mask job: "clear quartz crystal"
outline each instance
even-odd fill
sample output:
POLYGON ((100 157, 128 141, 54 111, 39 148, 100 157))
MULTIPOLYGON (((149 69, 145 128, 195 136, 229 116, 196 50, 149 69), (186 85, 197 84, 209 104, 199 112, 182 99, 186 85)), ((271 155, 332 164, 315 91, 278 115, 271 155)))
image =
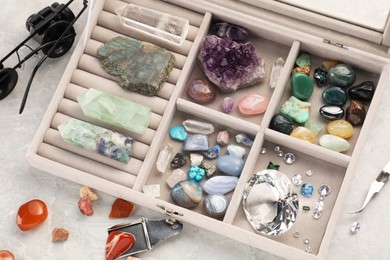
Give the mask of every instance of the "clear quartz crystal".
POLYGON ((284 152, 282 151, 278 151, 277 154, 279 157, 283 157, 284 156, 284 152))
POLYGON ((260 153, 262 154, 266 154, 267 153, 267 149, 263 147, 262 149, 261 147, 260 153))
POLYGON ((273 64, 271 71, 269 86, 270 84, 270 88, 275 88, 276 86, 281 73, 284 66, 285 60, 284 62, 283 58, 279 57, 273 64))
POLYGON ((321 185, 318 191, 319 191, 320 195, 325 196, 327 196, 330 192, 330 187, 328 185, 324 184, 322 185, 321 185))
POLYGON ((320 219, 322 214, 321 211, 316 210, 316 211, 313 212, 313 218, 317 220, 320 219))
POLYGON ((167 167, 171 160, 172 152, 172 146, 169 144, 165 144, 160 151, 156 164, 157 169, 160 173, 164 173, 166 171, 167 167))
POLYGON ((360 228, 360 223, 358 222, 353 222, 350 229, 351 233, 355 234, 359 232, 360 228))
POLYGON ((293 164, 294 163, 296 158, 294 154, 290 153, 286 153, 284 156, 284 162, 289 165, 293 164))
POLYGON ((312 176, 314 172, 312 172, 314 171, 310 169, 306 171, 306 175, 310 177, 312 176))
POLYGON ((301 185, 302 183, 302 176, 299 174, 295 174, 292 178, 292 183, 297 186, 301 185))
POLYGON ((324 202, 322 201, 318 201, 314 203, 314 208, 318 211, 322 211, 324 207, 324 202))
POLYGON ((214 131, 214 127, 212 124, 195 120, 186 120, 182 123, 185 128, 187 132, 191 133, 208 135, 213 133, 214 131))

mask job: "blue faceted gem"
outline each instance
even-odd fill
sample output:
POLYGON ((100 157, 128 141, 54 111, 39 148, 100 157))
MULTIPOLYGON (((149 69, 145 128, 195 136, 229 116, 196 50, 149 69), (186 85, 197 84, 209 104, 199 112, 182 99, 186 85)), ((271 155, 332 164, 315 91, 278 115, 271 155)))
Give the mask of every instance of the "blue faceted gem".
POLYGON ((306 197, 310 197, 312 196, 314 191, 314 187, 310 184, 309 183, 305 183, 303 184, 302 185, 300 191, 301 194, 306 197))

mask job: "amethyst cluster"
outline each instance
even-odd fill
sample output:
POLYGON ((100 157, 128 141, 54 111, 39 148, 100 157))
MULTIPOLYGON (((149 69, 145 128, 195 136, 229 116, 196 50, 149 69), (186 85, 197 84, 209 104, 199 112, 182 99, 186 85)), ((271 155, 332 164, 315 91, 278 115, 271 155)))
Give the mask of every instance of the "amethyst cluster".
POLYGON ((228 38, 220 38, 215 35, 209 35, 204 38, 203 45, 199 55, 203 70, 209 80, 217 86, 224 92, 233 92, 240 88, 246 87, 254 84, 260 81, 265 77, 264 62, 255 52, 255 47, 252 42, 238 43, 228 38))

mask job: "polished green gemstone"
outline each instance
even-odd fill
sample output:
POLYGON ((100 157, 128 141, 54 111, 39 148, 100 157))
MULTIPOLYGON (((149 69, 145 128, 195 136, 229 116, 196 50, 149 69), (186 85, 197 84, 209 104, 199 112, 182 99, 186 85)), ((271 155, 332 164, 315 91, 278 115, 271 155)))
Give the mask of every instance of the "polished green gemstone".
POLYGON ((349 65, 345 64, 339 64, 335 66, 334 66, 329 69, 328 74, 329 82, 334 85, 344 88, 351 86, 354 82, 356 78, 356 73, 354 69, 349 65))
POLYGON ((280 166, 280 165, 277 164, 272 162, 273 161, 270 161, 267 167, 267 169, 274 170, 278 170, 280 166))
POLYGON ((306 122, 304 126, 309 129, 316 135, 318 135, 320 131, 321 132, 324 127, 321 123, 309 120, 309 121, 306 122))
POLYGON ((295 62, 298 67, 311 66, 311 58, 309 54, 304 52, 300 53, 295 62))
POLYGON ((298 123, 304 123, 309 119, 310 113, 311 103, 299 100, 299 99, 293 96, 291 96, 282 106, 280 112, 284 115, 288 116, 298 123))
POLYGON ((85 115, 86 115, 104 122, 120 127, 139 134, 143 134, 148 126, 151 115, 151 108, 147 106, 116 96, 91 88, 78 97, 78 101, 85 115))
POLYGON ((297 72, 297 73, 292 74, 290 79, 292 94, 296 97, 302 100, 306 100, 310 98, 313 92, 314 88, 314 81, 306 74, 301 72, 297 72))

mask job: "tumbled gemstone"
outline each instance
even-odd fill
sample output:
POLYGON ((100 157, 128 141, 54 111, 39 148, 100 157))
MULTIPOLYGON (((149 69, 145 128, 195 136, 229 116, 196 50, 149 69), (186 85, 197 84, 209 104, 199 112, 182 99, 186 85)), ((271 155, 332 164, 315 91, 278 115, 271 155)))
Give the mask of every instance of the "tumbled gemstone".
POLYGON ((327 88, 323 91, 322 96, 323 101, 329 105, 339 106, 343 106, 347 101, 348 97, 347 93, 343 88, 336 86, 332 86, 327 88))
POLYGON ((310 197, 312 196, 314 191, 314 187, 310 184, 309 183, 305 183, 303 184, 302 185, 300 191, 301 194, 306 197, 310 197))
POLYGON ((214 146, 208 150, 204 152, 203 153, 204 156, 209 159, 214 159, 218 158, 218 157, 220 153, 220 147, 218 144, 214 146))
POLYGON ((206 173, 206 176, 209 177, 210 177, 216 172, 217 168, 215 164, 210 163, 206 162, 203 162, 198 166, 204 169, 206 173))
POLYGON ((348 90, 349 97, 352 99, 358 100, 360 101, 367 102, 371 101, 373 97, 375 92, 375 88, 376 88, 373 82, 371 81, 366 81, 352 87, 348 90))
POLYGON ((317 86, 321 87, 327 84, 328 80, 327 71, 321 68, 317 68, 314 70, 314 74, 313 76, 315 81, 317 85, 317 86))
POLYGON ((170 166, 173 168, 179 168, 183 166, 187 163, 187 161, 188 157, 181 153, 176 153, 176 154, 172 160, 171 159, 170 166))
POLYGON ((245 134, 241 134, 243 133, 239 134, 238 134, 235 136, 236 142, 244 145, 250 147, 252 146, 254 141, 248 136, 245 134))
POLYGON ((309 129, 316 135, 320 134, 319 133, 323 128, 324 127, 322 123, 311 121, 310 120, 306 122, 304 126, 305 127, 309 129))
POLYGON ((184 141, 187 137, 188 134, 183 126, 173 126, 172 128, 171 126, 169 133, 171 138, 175 140, 182 141, 184 141))
POLYGON ((310 54, 309 54, 305 52, 300 52, 298 56, 295 61, 295 64, 299 67, 307 66, 311 66, 311 59, 310 54))
POLYGON ((78 205, 80 212, 84 215, 88 216, 92 216, 94 212, 93 209, 91 199, 87 196, 88 197, 83 197, 79 199, 78 205))
POLYGON ((181 169, 176 169, 167 177, 166 182, 167 183, 169 187, 173 188, 176 184, 187 179, 187 173, 185 172, 181 169))
POLYGON ((122 255, 131 248, 134 244, 136 240, 135 236, 133 234, 125 232, 115 231, 111 231, 107 239, 106 244, 106 260, 112 260, 116 259, 122 255))
POLYGON ((276 86, 283 69, 285 62, 283 58, 281 57, 279 57, 273 64, 271 71, 270 80, 269 84, 271 88, 275 88, 276 86))
POLYGON ((225 97, 222 102, 222 108, 223 112, 228 113, 229 113, 233 110, 234 106, 234 100, 230 97, 225 97))
POLYGON ((249 39, 249 35, 246 29, 237 25, 225 22, 219 22, 214 25, 215 33, 218 37, 224 38, 226 37, 238 42, 242 41, 246 41, 249 39))
POLYGON ((134 205, 131 203, 123 199, 119 198, 118 198, 113 202, 109 216, 111 218, 124 218, 129 217, 132 212, 134 208, 134 205))
POLYGON ((356 73, 354 69, 349 65, 345 64, 337 64, 329 69, 328 74, 328 78, 330 83, 337 86, 341 87, 346 88, 350 86, 354 83, 356 77, 356 73))
MULTIPOLYGON (((54 228, 52 232, 52 242, 65 241, 68 239, 69 235, 69 231, 63 228, 54 228)), ((0 259, 2 259, 1 256, 0 259)))
POLYGON ((208 194, 225 194, 233 190, 234 190, 237 185, 238 181, 238 178, 234 176, 216 176, 211 178, 204 183, 203 188, 208 194))
POLYGON ((189 168, 188 175, 189 179, 192 179, 199 182, 200 181, 205 177, 205 173, 206 174, 204 169, 198 166, 192 166, 189 168))
POLYGON ((307 128, 302 126, 298 126, 298 127, 294 129, 290 136, 306 141, 311 142, 309 143, 314 143, 316 139, 316 136, 314 132, 307 128))
POLYGON ((46 219, 48 215, 48 212, 46 204, 41 200, 37 199, 33 199, 20 206, 17 213, 16 222, 20 230, 25 231, 32 229, 38 226, 43 223, 46 219))
POLYGON ((284 115, 288 116, 298 123, 305 123, 309 118, 309 114, 311 106, 311 103, 302 101, 297 98, 293 96, 291 96, 282 106, 280 110, 280 112, 284 115))
POLYGON ((191 120, 189 119, 184 121, 183 120, 183 125, 185 128, 187 132, 192 133, 207 135, 212 134, 214 131, 214 127, 212 124, 195 120, 191 120))
POLYGON ((200 134, 197 134, 193 135, 188 135, 187 139, 185 140, 183 150, 188 152, 195 151, 207 151, 209 148, 208 138, 207 135, 200 134))
POLYGON ((314 88, 314 83, 312 79, 306 74, 301 72, 297 72, 297 73, 292 74, 290 79, 292 94, 297 98, 301 100, 306 100, 310 98, 313 92, 314 88))
POLYGON ((341 119, 337 120, 335 120, 328 123, 327 128, 328 133, 333 135, 338 136, 342 138, 349 138, 353 135, 354 131, 353 127, 348 121, 341 119))
POLYGON ((270 128, 271 129, 285 134, 290 135, 294 128, 294 124, 293 120, 289 117, 282 114, 275 114, 272 118, 269 126, 270 128))
POLYGON ((199 204, 202 200, 202 188, 198 182, 190 179, 179 182, 170 190, 170 195, 172 199, 177 205, 187 208, 192 208, 199 204))
POLYGON ((158 172, 163 173, 165 172, 171 159, 173 149, 171 145, 169 144, 165 144, 161 149, 158 156, 156 163, 156 167, 158 171, 158 172))
POLYGON ((366 116, 366 110, 364 104, 361 102, 356 100, 352 100, 351 99, 350 104, 346 111, 346 120, 355 126, 363 124, 364 121, 366 116))
POLYGON ((205 211, 208 216, 215 218, 222 218, 225 214, 227 210, 229 203, 228 199, 223 195, 221 194, 215 194, 213 195, 207 195, 204 200, 203 202, 203 206, 205 211))
POLYGON ((217 168, 224 173, 233 176, 240 176, 241 173, 244 166, 244 161, 239 157, 231 155, 223 155, 225 156, 220 156, 217 160, 217 168))
POLYGON ((325 134, 321 136, 319 140, 319 145, 326 148, 333 150, 337 152, 342 152, 347 151, 350 147, 350 145, 347 140, 337 136, 329 134, 325 134))
POLYGON ((329 120, 341 119, 344 115, 344 110, 342 107, 330 105, 324 105, 326 106, 322 106, 319 111, 322 118, 329 120))
POLYGON ((230 140, 230 136, 228 131, 224 130, 226 131, 220 131, 217 136, 217 143, 222 146, 224 146, 228 144, 230 140))
POLYGON ((266 111, 268 104, 268 99, 265 97, 258 94, 251 94, 251 95, 241 98, 238 103, 238 107, 240 112, 245 115, 255 115, 264 113, 266 111))
POLYGON ((14 256, 10 251, 6 250, 0 250, 0 260, 15 260, 15 257, 14 256))
POLYGON ((212 102, 216 99, 217 94, 215 88, 211 85, 209 81, 205 79, 193 79, 189 84, 187 88, 187 93, 191 99, 195 101, 200 104, 208 104, 212 102))
POLYGON ((236 157, 242 158, 246 154, 246 150, 243 148, 239 146, 235 145, 228 145, 227 150, 229 155, 238 156, 236 157))

